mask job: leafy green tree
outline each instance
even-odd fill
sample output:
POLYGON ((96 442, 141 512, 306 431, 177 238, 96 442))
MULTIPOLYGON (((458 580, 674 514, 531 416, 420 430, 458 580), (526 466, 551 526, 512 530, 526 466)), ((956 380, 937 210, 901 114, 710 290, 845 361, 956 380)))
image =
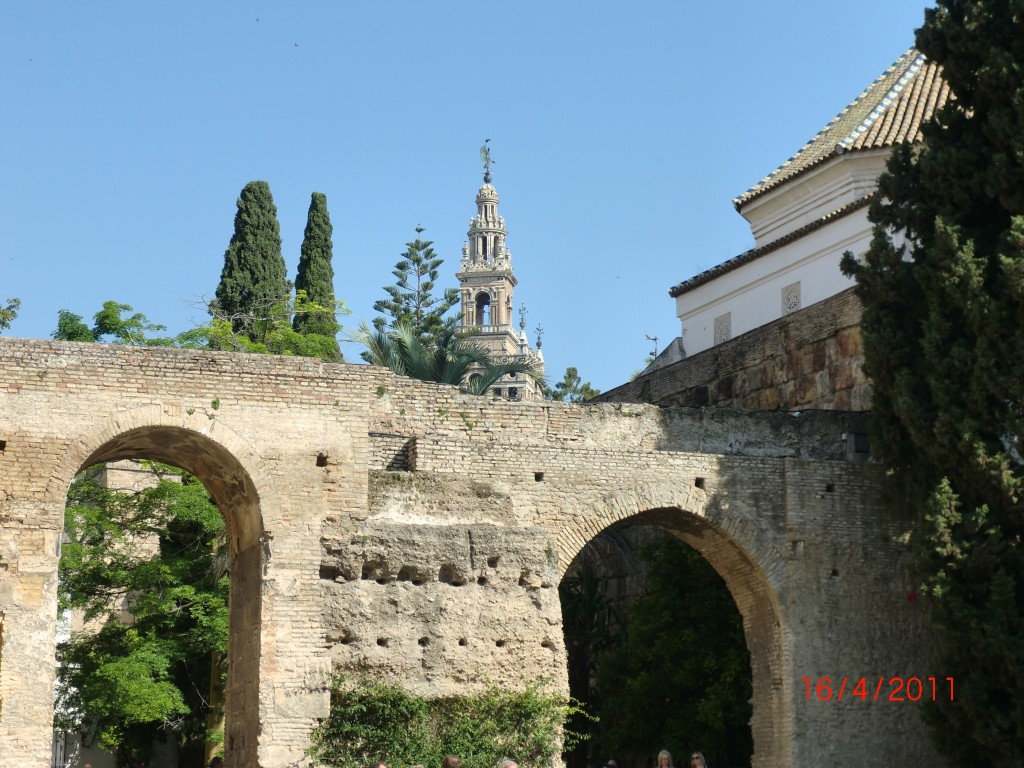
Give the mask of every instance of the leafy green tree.
MULTIPOLYGON (((454 328, 455 319, 444 317, 460 301, 456 288, 445 289, 441 297, 435 297, 433 293, 443 259, 437 257, 432 247, 432 241, 417 240, 407 243, 407 249, 393 271, 396 281, 393 285, 383 286, 388 298, 376 301, 373 309, 387 316, 375 318, 373 323, 378 332, 383 332, 403 326, 413 329, 420 337, 425 346, 430 346, 447 330, 454 328)), ((425 229, 416 227, 417 236, 425 229)))
POLYGON ((923 521, 919 565, 943 652, 941 669, 956 680, 956 702, 937 702, 930 712, 938 745, 956 763, 1019 767, 1024 759, 1024 525, 1024 353, 1024 5, 1018 0, 939 0, 917 32, 917 48, 939 66, 955 98, 923 130, 923 147, 900 146, 892 155, 869 215, 876 229, 862 264, 847 253, 842 268, 855 277, 862 304, 865 369, 873 381, 873 449, 901 483, 900 503, 923 521))
POLYGON ((202 764, 209 704, 205 696, 213 679, 225 673, 212 664, 213 653, 226 649, 228 626, 228 582, 223 519, 200 483, 187 474, 163 468, 159 484, 135 494, 103 488, 88 472, 78 477, 70 489, 65 518, 66 542, 62 545, 59 590, 60 609, 80 611, 93 628, 76 634, 59 646, 58 720, 65 730, 94 728, 101 746, 116 753, 120 764, 147 758, 154 738, 178 738, 182 764, 202 764), (131 615, 130 623, 123 620, 122 611, 131 615))
POLYGON ((293 318, 308 315, 323 316, 349 312, 342 302, 336 302, 330 308, 308 301, 304 290, 298 290, 294 297, 284 296, 260 315, 252 317, 253 323, 245 334, 236 332, 229 317, 214 314, 210 322, 180 334, 175 339, 175 345, 183 348, 313 357, 332 362, 340 362, 342 358, 335 335, 297 331, 293 324, 293 318))
POLYGON ((151 331, 164 331, 166 326, 150 323, 145 314, 135 313, 132 306, 108 300, 94 317, 94 324, 91 328, 85 324, 82 317, 65 309, 59 311, 57 329, 51 334, 54 339, 69 341, 100 342, 111 336, 112 343, 132 345, 168 346, 173 344, 173 339, 150 336, 151 331), (129 312, 134 314, 125 316, 129 312))
POLYGON ((592 387, 590 383, 582 381, 575 367, 567 367, 562 381, 557 383, 552 387, 544 386, 544 395, 546 399, 575 403, 587 402, 600 394, 600 390, 592 387))
POLYGON ((10 328, 11 324, 16 318, 21 304, 21 300, 17 298, 10 298, 6 300, 6 306, 0 305, 0 331, 10 328))
POLYGON ((215 315, 229 318, 234 332, 252 337, 258 318, 265 316, 274 305, 290 292, 281 247, 281 240, 277 212, 268 183, 264 181, 251 181, 245 185, 238 200, 233 235, 224 256, 224 263, 213 309, 215 315))
POLYGON ((644 595, 629 609, 625 641, 603 656, 597 664, 596 689, 601 693, 594 741, 601 754, 618 756, 638 765, 650 759, 652 749, 664 747, 677 754, 698 745, 713 764, 748 765, 753 748, 750 727, 751 671, 741 617, 724 582, 699 553, 673 537, 667 537, 643 550, 647 571, 644 595))
POLYGON ((362 355, 369 363, 386 367, 397 374, 421 380, 461 386, 463 390, 472 394, 482 394, 503 377, 512 373, 526 373, 534 376, 538 375, 533 363, 522 358, 502 363, 494 362, 488 350, 474 343, 471 338, 461 338, 452 327, 440 328, 432 343, 427 343, 415 329, 402 323, 389 330, 372 330, 364 323, 352 336, 353 341, 363 344, 368 350, 362 355))
MULTIPOLYGON (((335 307, 332 234, 333 230, 327 208, 326 196, 322 193, 313 192, 310 204, 295 284, 297 294, 304 292, 310 303, 329 308, 335 307)), ((293 320, 294 329, 299 333, 335 337, 340 328, 333 311, 296 313, 293 320)), ((341 354, 335 339, 336 353, 333 359, 340 360, 341 354)))

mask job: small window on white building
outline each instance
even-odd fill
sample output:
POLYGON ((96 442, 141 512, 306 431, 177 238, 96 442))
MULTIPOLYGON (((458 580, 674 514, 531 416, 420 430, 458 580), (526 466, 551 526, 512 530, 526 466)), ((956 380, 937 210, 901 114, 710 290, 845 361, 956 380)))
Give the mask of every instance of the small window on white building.
POLYGON ((800 281, 784 287, 781 292, 781 314, 784 316, 794 312, 801 308, 801 298, 800 281))
POLYGON ((731 327, 731 311, 714 319, 714 343, 717 344, 727 341, 732 338, 731 327))

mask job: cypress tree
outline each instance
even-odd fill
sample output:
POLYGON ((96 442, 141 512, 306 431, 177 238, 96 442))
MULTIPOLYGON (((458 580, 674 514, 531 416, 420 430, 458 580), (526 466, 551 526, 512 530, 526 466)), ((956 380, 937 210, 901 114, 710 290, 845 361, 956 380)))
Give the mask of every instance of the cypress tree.
POLYGON ((282 255, 279 223, 268 183, 264 181, 252 181, 245 185, 238 200, 233 235, 225 253, 224 265, 216 294, 215 313, 231 321, 234 332, 253 338, 258 321, 268 318, 274 305, 286 299, 290 289, 286 276, 286 269, 282 255))
MULTIPOLYGON (((319 335, 334 338, 340 328, 334 313, 335 302, 333 265, 332 227, 327 207, 326 197, 323 193, 313 192, 311 198, 295 284, 297 296, 305 295, 305 301, 329 311, 296 312, 293 321, 294 330, 303 335, 319 335)), ((333 344, 339 360, 341 355, 336 339, 333 344)), ((296 310, 301 310, 298 299, 296 310)))
POLYGON ((862 324, 866 368, 873 382, 874 449, 902 484, 901 503, 923 521, 918 563, 942 651, 941 676, 955 679, 955 701, 940 701, 929 712, 939 746, 958 764, 1019 767, 1024 761, 1024 419, 1024 4, 1020 0, 939 0, 917 32, 917 47, 939 66, 955 98, 924 131, 924 147, 902 147, 894 151, 869 214, 876 231, 862 264, 846 254, 843 270, 855 276, 864 309, 862 324))

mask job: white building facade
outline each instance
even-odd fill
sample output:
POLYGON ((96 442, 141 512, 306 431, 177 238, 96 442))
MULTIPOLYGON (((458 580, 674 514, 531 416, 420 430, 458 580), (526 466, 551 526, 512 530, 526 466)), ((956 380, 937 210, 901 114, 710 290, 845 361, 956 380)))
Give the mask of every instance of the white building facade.
POLYGON ((754 248, 684 281, 670 289, 681 325, 681 344, 674 345, 676 358, 692 355, 833 296, 854 285, 839 269, 840 259, 847 250, 860 258, 871 242, 871 225, 867 218, 868 206, 877 192, 877 181, 895 144, 921 141, 920 127, 949 99, 949 91, 938 68, 915 50, 908 51, 790 159, 732 202, 749 223, 755 240, 754 248))

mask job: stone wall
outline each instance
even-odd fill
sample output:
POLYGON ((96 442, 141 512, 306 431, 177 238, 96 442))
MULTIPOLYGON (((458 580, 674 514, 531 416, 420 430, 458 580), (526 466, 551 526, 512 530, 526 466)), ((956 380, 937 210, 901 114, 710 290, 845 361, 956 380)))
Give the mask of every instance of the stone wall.
POLYGON ((565 690, 565 654, 556 586, 566 567, 595 534, 622 519, 659 526, 695 547, 723 577, 741 614, 752 659, 754 766, 860 766, 866 754, 884 754, 891 765, 936 766, 915 704, 805 702, 802 677, 935 674, 923 604, 908 602, 907 521, 883 505, 887 480, 876 465, 848 461, 848 435, 859 431, 862 415, 836 412, 768 413, 626 404, 513 403, 462 395, 456 389, 398 378, 383 369, 287 358, 0 339, 0 659, 0 766, 38 768, 49 758, 53 679, 55 629, 57 565, 65 495, 75 473, 98 462, 144 457, 184 467, 202 480, 224 514, 233 554, 227 765, 281 768, 301 762, 310 729, 328 710, 327 684, 333 669, 390 676, 430 695, 472 690, 486 677, 509 686, 546 678, 555 690, 565 690))
POLYGON ((870 407, 870 383, 862 370, 863 356, 859 324, 862 305, 850 289, 833 297, 638 378, 599 396, 598 402, 645 402, 666 405, 703 406, 724 406, 755 410, 796 410, 819 409, 866 412, 870 407))

